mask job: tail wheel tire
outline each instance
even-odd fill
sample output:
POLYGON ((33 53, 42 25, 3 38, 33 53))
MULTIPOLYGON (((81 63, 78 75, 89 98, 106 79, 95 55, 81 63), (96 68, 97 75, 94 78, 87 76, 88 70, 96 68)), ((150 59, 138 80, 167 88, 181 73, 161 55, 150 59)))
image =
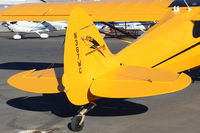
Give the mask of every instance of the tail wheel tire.
POLYGON ((84 122, 83 121, 80 125, 81 119, 82 121, 82 116, 78 115, 77 115, 73 117, 71 121, 70 127, 72 128, 70 129, 76 132, 81 131, 82 130, 84 126, 84 122))

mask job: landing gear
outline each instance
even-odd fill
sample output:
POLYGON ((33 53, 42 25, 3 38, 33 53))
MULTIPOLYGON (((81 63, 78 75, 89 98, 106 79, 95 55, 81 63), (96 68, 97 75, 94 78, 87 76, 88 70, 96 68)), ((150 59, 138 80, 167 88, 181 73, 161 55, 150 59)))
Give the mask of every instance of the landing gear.
POLYGON ((82 130, 84 126, 84 120, 83 116, 79 115, 77 115, 73 117, 71 121, 70 127, 73 131, 77 132, 82 130))
POLYGON ((91 103, 83 107, 79 110, 78 115, 74 116, 71 121, 70 126, 71 130, 77 132, 82 130, 84 126, 84 122, 86 113, 93 109, 96 105, 95 103, 91 103))
POLYGON ((13 39, 15 40, 19 40, 23 37, 19 34, 17 34, 13 36, 13 39))
POLYGON ((38 32, 34 32, 39 35, 41 39, 46 39, 50 36, 49 35, 45 33, 41 33, 41 34, 38 32))
POLYGON ((49 35, 45 33, 41 33, 43 34, 40 34, 40 36, 42 39, 46 39, 50 36, 49 35))

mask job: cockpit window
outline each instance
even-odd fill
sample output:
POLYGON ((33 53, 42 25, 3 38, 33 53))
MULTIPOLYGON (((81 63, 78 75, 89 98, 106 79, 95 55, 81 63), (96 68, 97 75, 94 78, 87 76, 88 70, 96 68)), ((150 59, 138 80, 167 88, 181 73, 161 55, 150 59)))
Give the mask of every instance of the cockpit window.
POLYGON ((10 22, 10 24, 16 24, 17 22, 18 21, 14 21, 10 22))
MULTIPOLYGON (((31 21, 37 23, 41 23, 41 21, 31 21)), ((29 22, 31 22, 30 20, 29 22)))

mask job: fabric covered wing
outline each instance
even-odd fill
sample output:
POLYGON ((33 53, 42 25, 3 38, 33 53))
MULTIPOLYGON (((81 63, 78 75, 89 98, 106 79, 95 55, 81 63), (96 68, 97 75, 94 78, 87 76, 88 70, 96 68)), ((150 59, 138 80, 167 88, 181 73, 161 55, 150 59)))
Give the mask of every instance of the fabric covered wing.
POLYGON ((115 70, 97 79, 95 79, 91 86, 90 90, 92 94, 100 97, 115 98, 130 98, 141 97, 150 96, 168 93, 174 92, 185 88, 191 83, 191 78, 185 74, 184 73, 180 74, 175 73, 161 70, 143 67, 122 67, 120 68, 115 70))
POLYGON ((63 92, 64 88, 61 82, 61 80, 63 73, 63 68, 56 68, 54 69, 47 69, 38 71, 32 70, 27 71, 19 73, 9 78, 7 82, 12 86, 18 89, 25 91, 36 93, 56 93, 63 92))
POLYGON ((168 7, 173 0, 131 0, 127 1, 121 1, 87 2, 76 2, 54 3, 32 4, 26 4, 14 6, 0 11, 0 20, 3 21, 57 21, 61 20, 65 21, 68 20, 69 15, 74 8, 76 7, 80 7, 84 9, 92 16, 94 21, 157 21, 161 19, 166 13, 169 10, 168 7))

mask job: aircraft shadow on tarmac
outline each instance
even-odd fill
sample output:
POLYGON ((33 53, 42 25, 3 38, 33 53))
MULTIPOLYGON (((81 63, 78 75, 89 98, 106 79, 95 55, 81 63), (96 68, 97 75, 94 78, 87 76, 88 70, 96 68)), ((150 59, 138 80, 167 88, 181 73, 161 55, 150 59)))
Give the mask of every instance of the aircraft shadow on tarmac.
MULTIPOLYGON (((7 101, 7 104, 13 107, 25 110, 38 111, 50 111, 54 114, 61 117, 70 117, 76 115, 78 110, 80 109, 80 106, 75 106, 70 103, 64 93, 59 93, 55 94, 43 94, 42 96, 30 97, 23 97, 12 99, 7 101)), ((127 101, 126 99, 99 99, 101 100, 97 100, 97 106, 86 115, 95 116, 118 116, 131 115, 140 114, 146 112, 149 108, 144 105, 135 103, 127 101)), ((35 69, 39 70, 48 68, 51 64, 52 63, 24 62, 10 62, 8 63, 0 64, 0 69, 15 70, 26 70, 35 69)), ((63 67, 63 64, 59 63, 57 63, 53 65, 54 68, 59 67, 63 67)))
MULTIPOLYGON (((60 117, 70 117, 76 115, 78 110, 80 109, 80 106, 76 106, 71 104, 64 93, 58 93, 56 94, 43 94, 43 96, 27 97, 23 97, 12 99, 7 101, 7 104, 13 107, 25 110, 34 111, 42 111, 40 112, 46 111, 50 111, 54 114, 60 117)), ((104 99, 97 100, 97 106, 86 115, 91 116, 120 116, 133 115, 145 113, 148 109, 149 108, 144 105, 127 101, 125 100, 127 99, 108 99, 104 98, 104 99)))
MULTIPOLYGON (((13 107, 25 110, 40 111, 50 111, 54 114, 61 117, 70 117, 76 115, 78 110, 80 109, 80 106, 75 106, 70 103, 67 99, 65 94, 63 93, 60 93, 56 94, 43 94, 42 96, 30 97, 23 97, 12 99, 7 101, 7 104, 13 107)), ((144 113, 149 109, 144 105, 131 102, 130 102, 125 99, 101 99, 97 101, 97 107, 92 110, 87 114, 90 116, 115 116, 134 115, 144 113)), ((41 63, 35 62, 37 63, 29 62, 10 62, 8 63, 0 64, 0 69, 18 70, 22 70, 39 69, 37 70, 45 69, 49 67, 51 63, 41 63)), ((186 72, 195 80, 200 80, 200 68, 196 68, 186 72)), ((58 67, 63 67, 63 64, 59 63, 55 63, 53 67, 55 68, 58 67)))

